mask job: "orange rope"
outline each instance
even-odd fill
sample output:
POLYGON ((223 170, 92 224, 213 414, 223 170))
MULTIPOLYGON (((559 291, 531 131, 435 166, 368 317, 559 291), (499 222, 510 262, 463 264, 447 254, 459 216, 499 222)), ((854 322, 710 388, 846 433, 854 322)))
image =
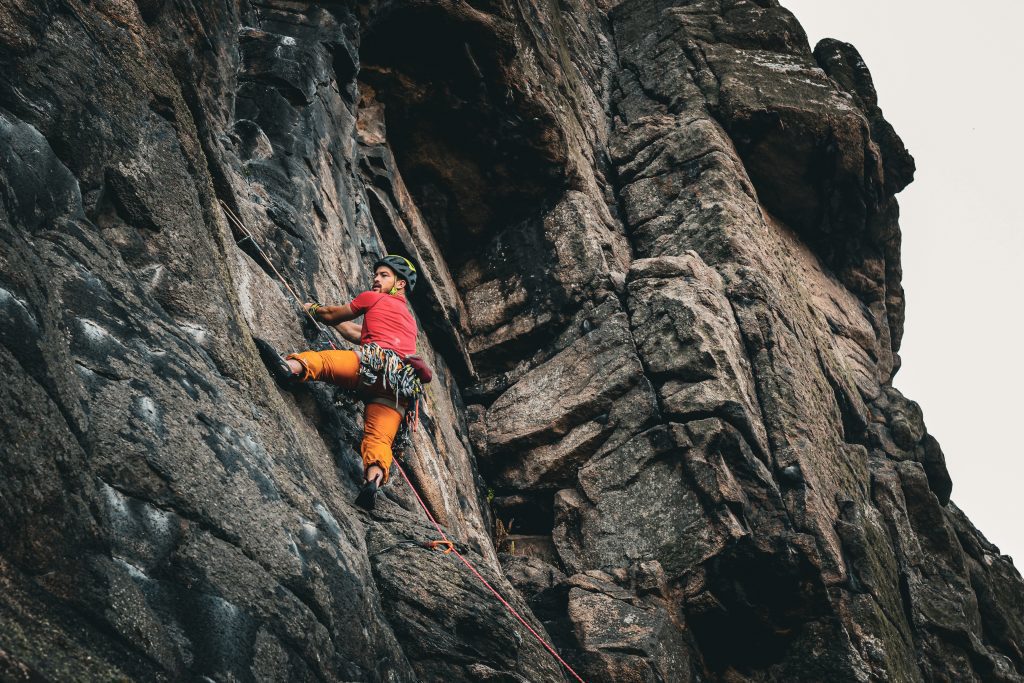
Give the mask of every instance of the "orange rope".
POLYGON ((427 516, 444 540, 430 542, 431 547, 445 547, 444 554, 453 553, 495 596, 507 609, 557 660, 566 669, 570 672, 575 679, 581 683, 586 683, 557 652, 554 648, 545 641, 538 633, 520 614, 473 566, 455 547, 454 543, 450 540, 429 510, 406 474, 397 458, 394 462, 401 475, 408 485, 427 516))

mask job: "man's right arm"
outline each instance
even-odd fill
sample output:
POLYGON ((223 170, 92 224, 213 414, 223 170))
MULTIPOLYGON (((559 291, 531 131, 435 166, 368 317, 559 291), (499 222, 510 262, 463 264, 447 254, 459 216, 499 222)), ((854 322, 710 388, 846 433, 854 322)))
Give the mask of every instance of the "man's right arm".
MULTIPOLYGON (((348 341, 357 345, 361 343, 362 331, 361 325, 350 321, 354 318, 362 315, 362 311, 358 312, 353 311, 351 306, 347 304, 338 306, 317 306, 313 313, 316 319, 335 328, 348 341)), ((312 308, 313 303, 307 303, 303 305, 307 312, 312 308)))
MULTIPOLYGON (((354 312, 349 304, 334 306, 318 306, 315 311, 315 317, 320 321, 333 326, 352 320, 362 314, 354 312)), ((308 312, 313 305, 311 303, 307 303, 303 305, 308 312)))

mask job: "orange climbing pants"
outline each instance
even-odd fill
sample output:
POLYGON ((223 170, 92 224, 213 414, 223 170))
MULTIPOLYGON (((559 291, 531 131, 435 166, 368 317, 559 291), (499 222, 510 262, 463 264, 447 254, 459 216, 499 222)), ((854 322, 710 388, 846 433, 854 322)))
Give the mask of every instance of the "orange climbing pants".
MULTIPOLYGON (((383 484, 388 481, 393 457, 392 445, 403 418, 402 414, 390 406, 368 401, 364 409, 364 435, 360 448, 365 472, 372 465, 378 465, 384 472, 383 484)), ((360 361, 357 352, 346 350, 329 350, 319 352, 311 351, 290 355, 286 358, 298 361, 305 368, 300 381, 324 381, 349 389, 356 389, 360 383, 359 377, 360 361)), ((384 391, 377 392, 371 387, 368 391, 371 400, 376 392, 385 397, 384 391)))

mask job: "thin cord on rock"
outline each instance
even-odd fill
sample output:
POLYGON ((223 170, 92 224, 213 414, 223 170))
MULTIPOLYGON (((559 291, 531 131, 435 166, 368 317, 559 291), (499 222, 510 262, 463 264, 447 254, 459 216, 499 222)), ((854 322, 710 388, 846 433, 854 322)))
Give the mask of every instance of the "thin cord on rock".
POLYGON ((458 557, 462 562, 491 592, 506 608, 557 660, 579 683, 586 683, 563 658, 539 634, 520 614, 478 571, 455 547, 453 543, 448 537, 427 507, 410 480, 399 462, 395 460, 395 464, 403 478, 409 486, 417 500, 429 519, 443 539, 446 546, 445 554, 452 553, 458 557))
POLYGON ((331 347, 337 351, 337 348, 331 339, 328 329, 309 312, 305 307, 302 300, 295 291, 277 269, 238 216, 231 210, 223 200, 218 200, 230 221, 245 237, 238 242, 247 240, 250 242, 298 304, 305 314, 324 335, 331 347))

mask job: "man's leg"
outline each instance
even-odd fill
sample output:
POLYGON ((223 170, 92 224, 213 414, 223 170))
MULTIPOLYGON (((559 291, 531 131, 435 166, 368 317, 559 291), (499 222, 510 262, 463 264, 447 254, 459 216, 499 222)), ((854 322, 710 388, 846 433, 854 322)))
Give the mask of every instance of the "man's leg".
POLYGON ((284 357, 268 342, 257 337, 252 338, 264 363, 278 384, 284 388, 289 388, 297 382, 318 380, 332 383, 348 389, 354 389, 359 383, 360 360, 356 352, 347 350, 309 351, 284 357))
POLYGON ((361 446, 361 452, 367 479, 377 472, 370 472, 373 466, 379 467, 383 474, 380 484, 388 481, 390 467, 393 459, 392 445, 402 420, 402 415, 392 407, 377 403, 368 402, 365 407, 364 416, 364 436, 361 446))
MULTIPOLYGON (((359 383, 359 357, 354 351, 312 351, 289 355, 284 359, 265 341, 254 338, 264 362, 276 377, 280 373, 288 376, 278 380, 284 387, 294 381, 325 381, 347 388, 355 388, 359 383)), ((393 458, 392 445, 402 419, 402 414, 391 407, 375 403, 367 403, 364 413, 364 436, 361 447, 366 482, 356 502, 360 505, 372 510, 377 488, 388 481, 390 466, 393 458)))
POLYGON ((287 363, 300 381, 323 381, 347 388, 353 388, 359 383, 359 372, 360 364, 358 354, 349 350, 329 350, 327 351, 309 351, 297 354, 292 354, 286 357, 287 363))
POLYGON ((390 466, 393 459, 392 445, 402 420, 402 414, 389 406, 371 402, 366 404, 364 414, 364 436, 361 446, 361 450, 364 466, 365 483, 356 499, 356 504, 370 511, 374 508, 377 489, 388 480, 390 466))

